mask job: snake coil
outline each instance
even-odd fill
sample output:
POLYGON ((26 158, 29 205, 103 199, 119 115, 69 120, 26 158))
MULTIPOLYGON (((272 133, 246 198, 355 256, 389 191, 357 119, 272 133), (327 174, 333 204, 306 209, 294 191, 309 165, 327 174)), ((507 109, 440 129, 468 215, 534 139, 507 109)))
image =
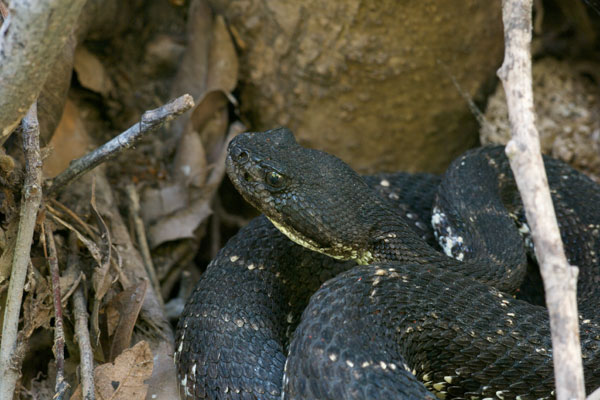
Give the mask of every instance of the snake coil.
MULTIPOLYGON (((264 213, 233 237, 208 267, 187 304, 178 325, 176 354, 182 397, 193 399, 376 399, 466 398, 531 399, 553 397, 552 351, 547 311, 543 307, 513 298, 527 273, 527 225, 508 164, 500 147, 482 148, 466 153, 452 164, 442 182, 433 175, 389 174, 362 178, 335 156, 300 146, 288 129, 282 129, 240 135, 230 143, 226 172, 244 198, 264 213), (443 252, 433 248, 430 219, 443 252)), ((597 323, 600 237, 600 213, 592 205, 600 204, 600 190, 596 184, 557 160, 544 159, 561 230, 570 262, 580 267, 579 294, 581 340, 587 391, 600 386, 600 327, 597 323)))

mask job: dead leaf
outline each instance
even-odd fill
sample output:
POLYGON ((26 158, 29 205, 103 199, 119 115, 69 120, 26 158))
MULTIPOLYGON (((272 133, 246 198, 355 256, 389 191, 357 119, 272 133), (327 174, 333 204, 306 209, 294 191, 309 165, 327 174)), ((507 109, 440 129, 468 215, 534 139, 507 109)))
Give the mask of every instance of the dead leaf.
POLYGON ((151 247, 155 247, 167 241, 189 238, 194 238, 194 232, 201 222, 211 215, 212 211, 209 205, 210 200, 205 197, 201 197, 193 202, 188 206, 179 210, 171 215, 164 217, 150 227, 148 231, 148 236, 151 247))
POLYGON ((227 135, 219 149, 219 151, 215 157, 213 164, 214 165, 207 179, 207 186, 218 185, 223 179, 225 172, 225 162, 227 155, 227 150, 229 143, 233 138, 247 129, 245 125, 238 121, 230 125, 228 131, 227 135))
POLYGON ((147 398, 152 399, 179 399, 178 385, 173 385, 172 382, 178 382, 175 365, 173 361, 172 349, 170 347, 166 342, 162 342, 154 349, 154 367, 152 373, 152 377, 146 381, 149 385, 147 398))
POLYGON ((204 185, 208 172, 207 168, 211 161, 207 156, 214 153, 216 145, 221 144, 228 125, 227 97, 221 90, 207 92, 194 110, 190 119, 179 142, 174 163, 174 173, 176 181, 181 185, 185 187, 192 185, 200 188, 204 185))
POLYGON ((28 282, 26 286, 26 293, 23 303, 23 327, 20 331, 19 335, 24 339, 29 338, 37 328, 44 326, 50 330, 50 320, 54 315, 53 301, 51 288, 49 283, 31 263, 29 266, 28 282))
POLYGON ((137 285, 131 286, 126 289, 110 300, 106 307, 114 309, 119 315, 118 321, 111 339, 110 353, 108 355, 108 360, 114 360, 125 349, 129 347, 134 327, 143 303, 147 287, 147 281, 140 281, 137 285))
POLYGON ((228 99, 225 93, 221 90, 215 90, 206 93, 194 110, 190 119, 190 129, 200 134, 201 140, 206 150, 207 164, 215 162, 215 154, 219 154, 227 129, 228 115, 228 99))
POLYGON ((150 246, 154 248, 167 241, 194 237, 194 233, 200 224, 213 213, 210 206, 213 196, 224 176, 224 169, 227 145, 232 138, 245 130, 245 126, 239 122, 231 125, 228 133, 217 148, 218 152, 211 167, 207 169, 208 173, 204 183, 199 187, 190 185, 186 186, 179 180, 175 185, 159 190, 148 190, 144 192, 142 210, 144 210, 143 217, 148 226, 148 238, 150 246), (160 217, 160 210, 173 210, 172 204, 176 204, 180 207, 175 211, 160 217), (188 203, 189 198, 195 199, 188 203), (155 217, 150 220, 150 216, 155 217))
POLYGON ((43 173, 46 178, 53 178, 68 167, 69 163, 73 160, 80 157, 86 153, 90 145, 89 137, 86 132, 79 110, 73 101, 67 100, 64 109, 62 117, 50 141, 49 146, 53 149, 50 154, 43 162, 43 173))
POLYGON ((9 223, 7 227, 4 232, 5 236, 5 242, 6 244, 2 254, 0 257, 0 283, 6 280, 10 274, 12 265, 12 260, 14 253, 18 228, 18 224, 19 220, 17 218, 13 218, 9 223))
POLYGON ((58 59, 55 61, 51 71, 48 76, 53 78, 46 80, 38 98, 38 112, 40 128, 40 138, 43 143, 48 143, 55 131, 64 111, 65 103, 67 100, 67 93, 71 83, 75 49, 77 42, 73 34, 71 35, 58 55, 58 59))
MULTIPOLYGON (((208 63, 213 27, 213 14, 210 7, 205 0, 193 0, 189 7, 187 22, 187 41, 188 45, 184 55, 180 63, 179 69, 173 83, 171 91, 171 97, 179 96, 184 93, 190 93, 196 102, 203 94, 206 90, 206 81, 208 72, 208 63)), ((176 137, 180 136, 189 118, 190 113, 186 113, 173 121, 173 132, 176 137)))
MULTIPOLYGON (((153 355, 147 342, 141 341, 131 348, 127 349, 120 355, 116 359, 114 363, 107 363, 97 366, 94 371, 96 399, 101 400, 144 400, 149 386, 144 382, 152 376, 153 364, 153 355)), ((79 385, 70 400, 82 400, 81 385, 79 385)))
POLYGON ((98 93, 107 98, 114 87, 113 84, 103 65, 97 57, 82 46, 78 46, 75 52, 74 65, 74 69, 77 74, 78 79, 82 86, 90 90, 98 93))
POLYGON ((204 147, 200 137, 198 133, 194 131, 186 130, 179 141, 177 152, 175 157, 173 169, 174 177, 177 186, 184 187, 191 185, 201 187, 205 182, 207 174, 207 162, 204 147))
POLYGON ((206 91, 220 90, 230 94, 237 84, 238 72, 238 59, 232 39, 229 33, 223 16, 219 15, 215 17, 209 56, 209 61, 207 78, 206 91))
POLYGON ((167 241, 193 237, 199 226, 212 212, 210 206, 214 192, 219 185, 212 171, 222 159, 223 146, 227 142, 228 114, 228 106, 231 101, 235 102, 231 93, 237 84, 239 64, 234 44, 223 17, 218 15, 214 17, 210 8, 204 0, 192 0, 188 18, 188 45, 173 85, 173 95, 185 90, 196 99, 202 99, 192 113, 181 117, 174 124, 173 130, 176 136, 181 133, 175 158, 174 167, 175 184, 158 189, 149 189, 144 192, 142 198, 143 218, 148 227, 148 241, 153 248, 167 241))
POLYGON ((142 192, 142 198, 141 215, 146 225, 149 225, 155 222, 161 217, 173 213, 177 210, 186 206, 188 202, 188 195, 187 191, 182 185, 176 184, 172 184, 159 189, 147 188, 142 192))
MULTIPOLYGON (((220 15, 213 17, 212 10, 205 0, 193 0, 189 8, 187 39, 188 45, 172 87, 172 95, 179 95, 185 92, 190 93, 196 102, 201 98, 206 97, 208 92, 222 91, 228 99, 233 100, 231 93, 236 86, 238 78, 239 62, 233 41, 226 25, 225 19, 220 15)), ((191 114, 187 114, 175 121, 176 128, 174 132, 177 136, 183 132, 191 114)))

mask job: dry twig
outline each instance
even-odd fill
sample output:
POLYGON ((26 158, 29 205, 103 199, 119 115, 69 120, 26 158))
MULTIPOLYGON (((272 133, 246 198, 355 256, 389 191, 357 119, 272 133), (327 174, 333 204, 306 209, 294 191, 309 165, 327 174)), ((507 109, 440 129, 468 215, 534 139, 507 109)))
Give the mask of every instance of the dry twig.
POLYGON ((22 118, 25 112, 38 96, 49 73, 73 29, 74 24, 85 2, 84 0, 39 0, 34 3, 24 0, 11 0, 9 8, 9 14, 0 29, 0 75, 0 131, 0 144, 4 143, 22 118))
POLYGON ((54 350, 57 374, 56 372, 55 394, 53 399, 58 400, 63 398, 69 386, 65 379, 64 368, 64 346, 65 342, 64 337, 62 304, 60 282, 60 275, 57 255, 52 226, 48 221, 45 221, 43 226, 45 235, 45 241, 47 249, 47 259, 51 276, 54 308, 54 350))
POLYGON ((113 158, 120 152, 131 147, 146 134, 155 130, 165 123, 180 115, 190 109, 194 106, 194 101, 190 95, 186 94, 156 109, 147 111, 142 116, 140 121, 128 129, 95 150, 72 162, 66 170, 61 173, 50 183, 46 189, 47 194, 54 193, 67 185, 78 177, 104 162, 113 158))
POLYGON ((579 335, 576 289, 578 269, 569 265, 565 256, 561 237, 558 228, 541 155, 539 137, 535 124, 530 57, 532 0, 503 0, 503 18, 505 33, 505 58, 502 66, 498 72, 506 93, 512 137, 505 148, 525 207, 527 220, 530 226, 544 284, 552 334, 553 354, 557 399, 584 399, 585 393, 579 335))
MULTIPOLYGON (((94 370, 93 353, 88 325, 88 316, 83 288, 83 284, 80 283, 72 298, 74 311, 75 327, 75 334, 78 343, 80 354, 80 369, 82 393, 84 400, 95 400, 94 379, 94 370)), ((72 231, 69 235, 69 247, 68 268, 80 269, 77 244, 77 237, 72 231)))
POLYGON ((55 199, 50 199, 50 201, 45 203, 45 209, 55 216, 64 220, 65 218, 62 213, 55 209, 52 205, 56 206, 75 222, 79 225, 79 226, 85 233, 88 237, 93 238, 97 237, 98 231, 95 227, 88 224, 83 221, 79 216, 79 215, 55 199))
POLYGON ((131 217, 132 217, 137 238, 137 242, 140 250, 140 254, 144 262, 148 276, 157 294, 158 298, 164 306, 164 304, 158 279, 156 275, 155 269, 148 244, 145 228, 144 224, 140 215, 140 201, 139 196, 135 187, 133 184, 128 184, 126 190, 130 204, 129 208, 131 217))
POLYGON ((35 102, 30 108, 22 122, 23 134, 23 146, 25 157, 25 167, 26 173, 24 185, 22 191, 19 226, 13 258, 10 282, 9 286, 2 330, 2 340, 0 348, 0 399, 11 399, 20 373, 20 366, 21 360, 13 358, 17 343, 18 325, 24 285, 30 258, 30 252, 36 220, 42 197, 42 164, 39 143, 39 127, 37 117, 37 106, 35 102))
POLYGON ((73 303, 75 322, 75 333, 79 347, 80 355, 80 370, 83 399, 88 400, 95 400, 94 380, 93 369, 94 371, 93 354, 88 327, 88 316, 85 299, 83 291, 83 286, 81 283, 74 293, 72 299, 73 303))

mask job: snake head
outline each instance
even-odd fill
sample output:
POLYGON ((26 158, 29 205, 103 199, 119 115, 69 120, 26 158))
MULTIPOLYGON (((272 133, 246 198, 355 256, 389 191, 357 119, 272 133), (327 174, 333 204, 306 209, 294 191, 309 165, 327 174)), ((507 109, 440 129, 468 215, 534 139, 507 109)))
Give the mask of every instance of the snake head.
POLYGON ((235 187, 247 201, 266 215, 274 225, 296 243, 339 259, 354 259, 366 262, 371 260, 363 259, 369 235, 370 218, 367 213, 373 206, 373 195, 368 186, 356 172, 335 156, 316 150, 303 147, 297 143, 291 131, 284 127, 264 132, 250 132, 239 135, 230 142, 226 164, 226 170, 235 187))

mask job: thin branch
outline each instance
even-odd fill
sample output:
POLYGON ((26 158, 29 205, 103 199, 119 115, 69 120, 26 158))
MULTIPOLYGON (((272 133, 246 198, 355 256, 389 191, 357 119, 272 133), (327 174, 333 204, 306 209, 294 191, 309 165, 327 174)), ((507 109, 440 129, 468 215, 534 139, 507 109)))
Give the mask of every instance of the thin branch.
POLYGON ((42 164, 39 143, 39 127, 37 117, 37 106, 35 102, 30 108, 22 122, 23 134, 23 146, 25 157, 25 168, 26 174, 22 194, 19 225, 12 265, 12 269, 2 330, 2 340, 0 348, 0 399, 9 399, 13 397, 15 386, 20 374, 20 360, 12 358, 16 348, 19 317, 27 268, 30 258, 30 252, 36 220, 42 197, 42 164))
POLYGON ((60 275, 56 248, 51 224, 46 220, 44 224, 45 240, 48 252, 47 256, 51 277, 54 308, 54 323, 55 327, 54 342, 54 351, 56 362, 56 367, 57 371, 56 375, 55 392, 53 399, 58 400, 64 398, 65 392, 69 388, 69 384, 65 381, 64 366, 64 346, 65 342, 64 337, 62 304, 60 282, 60 275))
MULTIPOLYGON (((75 334, 79 346, 80 354, 80 369, 82 392, 84 400, 95 400, 94 381, 94 371, 93 355, 88 324, 88 316, 82 283, 81 282, 73 295, 72 301, 74 309, 75 329, 75 334)), ((77 245, 77 238, 75 234, 71 232, 69 236, 69 247, 68 268, 74 268, 79 270, 79 261, 77 245)))
POLYGON ((86 0, 39 0, 34 3, 26 0, 11 0, 9 7, 9 14, 0 28, 0 74, 0 144, 3 144, 23 117, 26 111, 38 96, 50 71, 67 40, 86 0))
MULTIPOLYGON (((85 232, 90 238, 95 238, 98 234, 98 229, 86 223, 73 211, 55 199, 50 199, 50 203, 51 203, 59 208, 78 224, 85 232)), ((65 220, 64 216, 55 209, 49 204, 45 204, 45 208, 53 214, 65 220)))
POLYGON ((506 93, 512 137, 505 149, 525 208, 527 220, 532 232, 536 256, 539 262, 546 295, 546 301, 549 313, 553 347, 553 358, 556 386, 556 396, 558 400, 575 399, 584 399, 585 395, 581 354, 576 297, 576 288, 578 269, 569 265, 565 256, 560 233, 558 228, 541 155, 539 137, 535 124, 530 57, 532 0, 503 0, 503 20, 505 32, 505 58, 502 66, 498 72, 506 93))
POLYGON ((164 301, 162 297, 160 285, 156 274, 148 244, 145 228, 144 224, 140 215, 140 201, 139 196, 135 187, 133 184, 128 184, 126 188, 130 206, 130 214, 133 220, 135 230, 138 244, 142 258, 146 267, 146 271, 161 303, 164 305, 164 301))
POLYGON ((76 160, 72 161, 68 168, 51 181, 46 189, 47 194, 55 193, 83 174, 104 162, 113 158, 122 151, 131 147, 146 134, 157 129, 165 123, 180 115, 190 109, 194 106, 194 101, 190 95, 186 94, 154 110, 146 111, 142 116, 140 122, 135 124, 127 130, 93 151, 76 160))

